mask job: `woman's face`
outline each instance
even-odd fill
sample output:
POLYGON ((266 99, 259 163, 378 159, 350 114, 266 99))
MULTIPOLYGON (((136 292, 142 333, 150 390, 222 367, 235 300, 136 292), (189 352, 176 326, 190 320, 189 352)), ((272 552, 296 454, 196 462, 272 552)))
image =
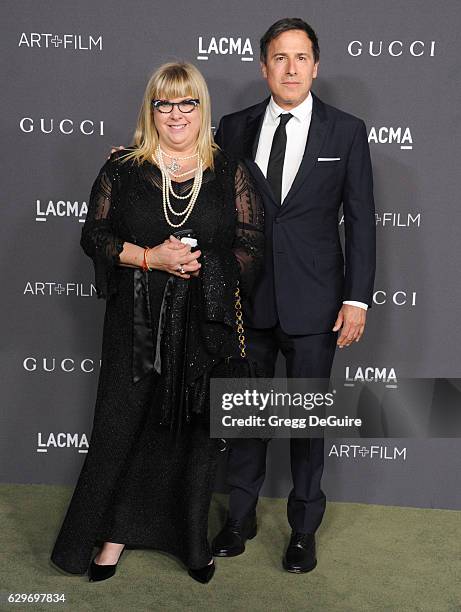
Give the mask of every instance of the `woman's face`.
MULTIPOLYGON (((163 113, 153 107, 154 123, 159 134, 160 144, 164 149, 180 152, 192 152, 195 150, 201 123, 201 116, 200 105, 198 105, 190 112, 181 112, 176 104, 170 113, 163 113)), ((165 100, 165 101, 178 103, 193 98, 190 96, 165 100)))

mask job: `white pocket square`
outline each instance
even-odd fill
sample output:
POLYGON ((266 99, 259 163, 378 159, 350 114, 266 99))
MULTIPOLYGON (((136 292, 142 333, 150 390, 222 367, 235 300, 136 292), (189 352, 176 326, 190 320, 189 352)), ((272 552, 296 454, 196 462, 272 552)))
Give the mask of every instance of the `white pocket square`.
POLYGON ((318 161, 321 162, 338 161, 340 161, 341 158, 339 157, 320 157, 319 156, 318 161))

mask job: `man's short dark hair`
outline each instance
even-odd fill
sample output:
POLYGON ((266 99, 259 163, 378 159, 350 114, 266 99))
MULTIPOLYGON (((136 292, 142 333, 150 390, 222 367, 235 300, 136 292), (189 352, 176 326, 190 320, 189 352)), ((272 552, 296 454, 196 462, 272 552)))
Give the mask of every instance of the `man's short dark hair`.
POLYGON ((303 20, 299 18, 284 18, 272 24, 260 40, 260 58, 263 63, 266 63, 268 46, 271 41, 284 32, 292 30, 299 30, 304 31, 312 43, 315 64, 319 61, 319 53, 320 53, 317 35, 311 26, 303 20))

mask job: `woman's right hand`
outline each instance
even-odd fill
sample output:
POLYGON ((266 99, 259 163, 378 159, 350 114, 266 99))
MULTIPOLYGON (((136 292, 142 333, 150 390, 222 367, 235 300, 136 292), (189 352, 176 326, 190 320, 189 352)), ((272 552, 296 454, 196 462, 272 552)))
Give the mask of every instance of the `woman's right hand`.
POLYGON ((149 249, 146 259, 149 267, 167 272, 167 273, 175 275, 183 279, 189 279, 192 272, 197 272, 202 265, 197 261, 201 254, 201 250, 191 251, 191 246, 180 242, 173 242, 168 239, 161 244, 149 249), (178 271, 182 267, 185 273, 178 271))

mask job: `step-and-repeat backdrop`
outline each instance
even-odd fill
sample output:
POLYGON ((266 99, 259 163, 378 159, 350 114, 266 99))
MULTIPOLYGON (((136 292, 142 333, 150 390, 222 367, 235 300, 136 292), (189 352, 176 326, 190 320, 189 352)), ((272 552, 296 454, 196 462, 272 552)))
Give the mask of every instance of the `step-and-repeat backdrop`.
MULTIPOLYGON (((459 377, 460 313, 460 214, 458 176, 460 132, 459 95, 460 72, 459 25, 461 10, 458 0, 412 0, 402 1, 334 0, 279 3, 275 0, 174 2, 132 1, 2 1, 2 215, 0 248, 2 272, 1 331, 1 436, 0 481, 20 483, 74 483, 87 451, 97 383, 105 303, 94 295, 92 264, 79 247, 80 232, 85 218, 90 187, 111 146, 130 143, 145 84, 153 69, 167 60, 192 60, 206 76, 212 97, 214 126, 222 115, 256 103, 268 94, 259 71, 258 39, 271 23, 285 16, 301 16, 317 30, 321 49, 320 73, 313 89, 321 99, 366 120, 374 168, 378 263, 373 306, 363 342, 337 353, 334 373, 352 382, 372 378, 376 385, 395 385, 403 377, 459 377)), ((325 489, 331 500, 461 509, 460 442, 455 439, 344 439, 326 441, 325 489)), ((286 441, 273 441, 264 495, 285 496, 291 486, 286 441)))

